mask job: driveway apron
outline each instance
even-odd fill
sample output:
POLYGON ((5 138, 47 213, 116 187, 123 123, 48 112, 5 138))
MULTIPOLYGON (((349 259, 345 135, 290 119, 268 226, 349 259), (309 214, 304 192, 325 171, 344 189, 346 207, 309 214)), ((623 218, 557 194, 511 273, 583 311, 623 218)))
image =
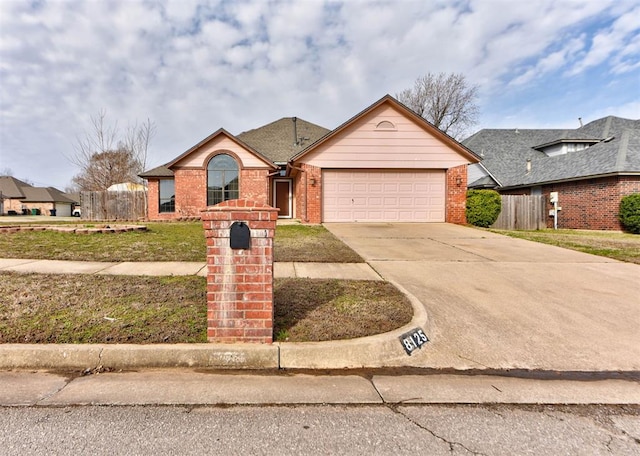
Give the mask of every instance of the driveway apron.
POLYGON ((427 224, 358 223, 354 224, 326 224, 326 228, 356 251, 384 278, 398 283, 421 301, 429 314, 428 334, 430 341, 418 356, 408 357, 407 364, 421 367, 467 369, 477 368, 558 370, 563 371, 640 371, 640 266, 533 242, 511 238, 477 229, 442 223, 427 224))

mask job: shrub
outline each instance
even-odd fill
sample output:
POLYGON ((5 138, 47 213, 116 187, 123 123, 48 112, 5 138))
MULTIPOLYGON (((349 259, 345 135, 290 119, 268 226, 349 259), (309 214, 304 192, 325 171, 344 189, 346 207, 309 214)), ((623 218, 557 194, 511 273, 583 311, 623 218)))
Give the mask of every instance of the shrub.
POLYGON ((493 190, 467 190, 466 211, 467 222, 475 226, 484 227, 488 227, 494 223, 501 211, 501 199, 500 194, 493 190))
POLYGON ((624 196, 621 200, 619 208, 619 219, 625 231, 635 234, 640 234, 640 193, 624 196))

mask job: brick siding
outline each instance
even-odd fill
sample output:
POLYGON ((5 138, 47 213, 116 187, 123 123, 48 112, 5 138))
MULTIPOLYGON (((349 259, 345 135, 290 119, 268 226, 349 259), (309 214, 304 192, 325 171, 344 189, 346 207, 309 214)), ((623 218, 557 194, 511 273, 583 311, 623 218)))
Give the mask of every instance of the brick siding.
MULTIPOLYGON (((558 216, 558 228, 571 229, 606 230, 623 230, 618 218, 620 201, 623 196, 635 193, 640 193, 640 178, 633 176, 615 176, 560 183, 542 186, 542 194, 546 196, 548 202, 550 192, 558 192, 558 206, 562 208, 558 216)), ((531 188, 523 188, 517 190, 501 192, 505 194, 530 194, 531 188)), ((553 218, 549 216, 547 220, 547 228, 553 228, 553 218)), ((548 210, 554 208, 552 204, 548 203, 548 210)))
POLYGON ((446 171, 446 214, 445 219, 447 223, 462 224, 466 224, 466 203, 467 181, 467 165, 460 166, 451 168, 446 171))
POLYGON ((273 239, 275 232, 277 216, 277 209, 263 204, 241 199, 227 201, 209 208, 202 212, 207 248, 207 317, 208 325, 207 334, 209 342, 226 343, 244 342, 249 343, 273 343, 273 239), (251 231, 250 249, 230 249, 230 227, 236 221, 246 222, 251 231))
MULTIPOLYGON (((207 169, 187 168, 174 170, 175 194, 175 213, 159 213, 159 179, 148 179, 148 219, 153 220, 169 220, 200 216, 200 212, 207 207, 207 169)), ((239 198, 251 200, 261 204, 269 204, 269 169, 241 169, 239 183, 239 198)))

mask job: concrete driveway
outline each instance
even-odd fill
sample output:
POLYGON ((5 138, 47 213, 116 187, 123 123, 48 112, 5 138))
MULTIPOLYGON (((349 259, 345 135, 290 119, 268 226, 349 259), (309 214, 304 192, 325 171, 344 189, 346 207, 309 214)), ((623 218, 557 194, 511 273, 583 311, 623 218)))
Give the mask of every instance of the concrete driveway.
POLYGON ((359 223, 355 224, 325 224, 328 229, 356 251, 386 279, 400 284, 423 303, 430 317, 430 328, 425 328, 431 341, 425 348, 407 359, 407 364, 425 367, 467 369, 477 368, 558 370, 565 371, 640 371, 640 266, 451 224, 429 224, 359 223))

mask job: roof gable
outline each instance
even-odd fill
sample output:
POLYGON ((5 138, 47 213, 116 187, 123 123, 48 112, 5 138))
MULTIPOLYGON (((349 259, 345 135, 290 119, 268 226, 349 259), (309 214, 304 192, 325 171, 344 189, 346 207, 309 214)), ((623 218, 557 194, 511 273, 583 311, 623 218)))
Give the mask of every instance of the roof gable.
MULTIPOLYGON (((479 161, 479 157, 472 151, 442 131, 388 94, 345 122, 293 157, 290 161, 300 161, 301 159, 339 135, 371 114, 380 107, 387 105, 398 111, 401 115, 410 120, 418 126, 457 153, 469 161, 474 163, 479 161)), ((386 125, 380 126, 385 129, 390 128, 386 125)))
POLYGON ((260 162, 270 168, 275 169, 276 167, 274 163, 262 154, 227 131, 221 128, 183 153, 167 164, 163 166, 170 169, 176 166, 181 162, 186 162, 190 155, 193 155, 199 152, 208 145, 217 141, 221 141, 227 144, 231 143, 243 150, 254 157, 260 162))

